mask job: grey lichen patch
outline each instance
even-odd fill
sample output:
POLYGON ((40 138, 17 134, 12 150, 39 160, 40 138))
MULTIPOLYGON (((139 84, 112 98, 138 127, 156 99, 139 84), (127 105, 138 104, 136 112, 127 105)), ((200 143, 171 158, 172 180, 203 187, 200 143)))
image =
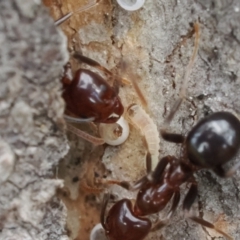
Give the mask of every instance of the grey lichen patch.
POLYGON ((0 140, 0 184, 7 180, 11 173, 14 167, 15 159, 14 153, 13 152, 8 144, 1 139, 0 140))
POLYGON ((20 132, 21 133, 27 136, 30 134, 33 129, 33 119, 34 109, 32 109, 29 105, 22 101, 18 101, 13 107, 10 114, 11 114, 11 118, 12 122, 10 122, 10 126, 13 132, 17 134, 20 132))
POLYGON ((46 213, 42 209, 44 206, 53 196, 57 187, 62 187, 62 183, 63 184, 61 180, 46 180, 41 182, 41 184, 40 184, 36 182, 27 187, 24 188, 21 192, 18 198, 13 200, 11 204, 11 207, 17 209, 19 216, 22 221, 30 223, 32 226, 36 228, 40 224, 43 219, 43 218, 46 213))

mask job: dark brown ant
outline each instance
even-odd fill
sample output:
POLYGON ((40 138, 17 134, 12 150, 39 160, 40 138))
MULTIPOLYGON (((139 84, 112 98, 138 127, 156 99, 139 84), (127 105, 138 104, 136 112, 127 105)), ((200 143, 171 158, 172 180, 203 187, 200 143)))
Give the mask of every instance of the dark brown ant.
MULTIPOLYGON (((113 87, 108 84, 102 76, 90 70, 81 68, 77 70, 73 78, 68 73, 70 64, 66 64, 64 75, 62 79, 63 89, 63 93, 62 95, 66 103, 65 116, 66 122, 80 123, 84 122, 105 123, 113 123, 117 122, 124 112, 124 108, 118 95, 119 85, 119 81, 126 84, 130 83, 125 79, 120 79, 112 74, 109 70, 105 68, 95 61, 78 53, 77 53, 72 56, 84 63, 97 69, 114 78, 114 85, 113 87)), ((101 0, 92 0, 86 5, 74 11, 70 12, 59 19, 55 21, 55 25, 59 26, 75 14, 85 11, 97 5, 101 0)), ((103 144, 105 141, 101 138, 95 137, 78 129, 72 125, 68 124, 68 130, 74 133, 80 137, 97 145, 103 144)))
MULTIPOLYGON (((112 87, 98 74, 92 71, 85 69, 81 68, 77 70, 73 79, 70 79, 65 75, 62 80, 63 84, 63 97, 66 103, 66 110, 67 114, 66 119, 70 121, 77 122, 82 122, 91 121, 99 123, 113 123, 117 121, 122 115, 124 110, 120 99, 118 96, 118 89, 112 87)), ((87 10, 97 5, 101 0, 91 0, 87 5, 65 15, 58 20, 55 21, 55 25, 58 26, 64 22, 68 19, 74 14, 87 10)), ((74 57, 82 62, 94 67, 98 69, 111 76, 114 76, 110 71, 102 66, 97 62, 91 59, 80 54, 74 54, 74 57)))
MULTIPOLYGON (((81 68, 77 70, 73 79, 72 80, 67 76, 67 72, 65 68, 65 75, 62 79, 63 87, 63 91, 62 96, 66 103, 65 114, 65 119, 69 122, 77 123, 88 122, 109 124, 118 122, 124 111, 124 108, 118 95, 119 87, 119 82, 129 84, 128 79, 121 79, 114 75, 107 69, 102 66, 97 62, 89 58, 77 53, 73 55, 76 59, 100 70, 114 78, 114 85, 110 86, 102 76, 90 70, 81 68)), ((68 130, 82 138, 96 145, 101 145, 106 141, 101 138, 92 136, 68 123, 68 130)))
POLYGON ((240 148, 240 121, 232 114, 228 112, 216 112, 206 117, 197 123, 185 138, 182 134, 176 134, 167 132, 166 127, 170 123, 181 104, 185 95, 185 89, 190 67, 192 67, 193 61, 196 56, 199 36, 198 24, 195 24, 195 29, 196 37, 194 54, 188 66, 184 81, 184 86, 181 92, 181 98, 175 104, 166 120, 165 128, 161 130, 161 135, 167 142, 182 143, 184 156, 180 158, 172 156, 166 156, 161 159, 153 172, 151 172, 151 157, 149 153, 147 155, 147 175, 138 181, 135 185, 131 187, 125 181, 118 184, 128 189, 139 189, 134 206, 129 199, 123 199, 114 204, 106 215, 106 209, 108 201, 108 197, 105 197, 101 215, 101 223, 109 240, 142 240, 147 236, 149 232, 160 228, 166 225, 166 221, 158 221, 154 227, 149 219, 145 216, 159 212, 164 209, 172 198, 172 204, 167 219, 174 213, 180 202, 180 186, 184 183, 189 183, 190 187, 183 201, 183 210, 188 214, 188 218, 206 227, 214 229, 228 239, 233 239, 229 235, 217 228, 211 223, 199 217, 194 216, 190 216, 189 211, 195 200, 198 192, 197 183, 193 174, 200 169, 212 169, 219 177, 229 177, 233 175, 240 165, 239 163, 228 171, 223 170, 222 165, 230 161, 237 153, 240 148))
MULTIPOLYGON (((113 123, 119 120, 119 119, 123 113, 124 109, 120 99, 118 95, 118 89, 111 86, 98 74, 92 71, 85 69, 80 68, 76 72, 72 81, 66 77, 63 78, 63 93, 62 95, 66 103, 66 114, 70 116, 66 118, 74 121, 75 117, 76 122, 87 121, 92 121, 98 123, 113 123)), ((103 71, 109 75, 112 75, 112 73, 97 62, 91 59, 86 57, 79 54, 74 54, 74 57, 82 62, 99 69, 103 71)))
MULTIPOLYGON (((151 167, 148 167, 148 174, 141 179, 133 186, 129 187, 128 183, 124 182, 119 183, 122 187, 134 190, 139 189, 134 206, 130 199, 123 199, 114 204, 106 215, 106 209, 108 201, 108 196, 105 197, 103 207, 101 213, 101 223, 109 240, 120 240, 124 239, 129 240, 143 240, 148 235, 150 231, 155 231, 165 226, 168 220, 173 214, 177 208, 180 201, 180 186, 185 183, 190 183, 191 185, 183 202, 183 210, 188 213, 197 196, 197 183, 193 175, 195 171, 199 170, 198 166, 191 162, 186 162, 185 159, 178 159, 173 156, 166 156, 161 159, 153 172, 150 171, 151 167), (164 209, 172 198, 172 204, 167 219, 164 221, 158 221, 153 225, 150 220, 145 216, 157 213, 164 209)), ((200 224, 205 227, 211 228, 223 235, 228 239, 232 239, 228 234, 215 227, 213 224, 201 218, 194 216, 188 216, 188 218, 200 224)), ((150 166, 151 157, 149 153, 147 159, 147 165, 150 166)))

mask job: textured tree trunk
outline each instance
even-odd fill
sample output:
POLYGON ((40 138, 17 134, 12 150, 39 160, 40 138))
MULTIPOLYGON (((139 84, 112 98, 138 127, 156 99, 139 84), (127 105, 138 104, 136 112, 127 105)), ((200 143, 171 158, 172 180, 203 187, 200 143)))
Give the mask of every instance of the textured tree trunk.
MULTIPOLYGON (((120 8, 115 0, 102 0, 97 6, 74 16, 61 26, 69 41, 67 46, 75 51, 80 51, 85 55, 92 58, 121 76, 136 79, 148 102, 147 112, 160 129, 181 88, 185 70, 193 51, 194 34, 192 34, 193 24, 198 20, 201 33, 199 51, 187 88, 187 97, 171 124, 171 131, 186 134, 199 119, 214 111, 229 111, 239 114, 240 108, 240 0, 227 0, 211 1, 207 0, 157 1, 146 0, 144 7, 137 12, 128 12, 120 8)), ((0 239, 67 239, 65 227, 66 213, 65 209, 55 195, 56 188, 64 185, 61 180, 54 178, 52 170, 67 151, 68 147, 63 132, 63 104, 60 94, 60 75, 62 67, 67 61, 66 47, 63 35, 54 26, 52 21, 42 6, 32 1, 9 0, 0 2, 0 62, 1 75, 0 98, 0 129, 1 133, 0 152, 0 212, 1 228, 0 239)), ((146 150, 139 131, 131 126, 130 138, 124 144, 118 147, 105 146, 92 149, 91 145, 73 135, 69 134, 70 151, 59 166, 58 176, 64 179, 65 191, 59 194, 68 209, 67 228, 71 239, 88 240, 91 229, 99 220, 103 190, 114 194, 116 201, 125 197, 135 199, 135 193, 124 190, 117 186, 106 186, 96 185, 96 176, 101 179, 115 179, 133 182, 145 175, 145 158, 146 150)), ((238 171, 231 179, 220 179, 210 171, 200 171, 196 176, 199 186, 199 196, 192 209, 192 213, 216 224, 218 228, 228 233, 235 239, 240 239, 239 215, 239 195, 240 175, 238 171)), ((172 240, 185 239, 224 239, 214 231, 204 228, 184 218, 180 203, 178 211, 171 219, 168 226, 149 235, 145 240, 166 239, 172 240)), ((86 1, 45 1, 50 6, 52 15, 55 19, 85 4, 86 1)), ((120 96, 125 107, 133 103, 142 104, 132 86, 121 86, 120 96)), ((182 150, 179 146, 160 141, 160 157, 167 155, 182 156, 182 150)), ((183 186, 181 192, 182 200, 189 186, 183 186)), ((72 61, 73 70, 79 67, 79 63, 72 61)), ((166 211, 159 215, 162 220, 166 211)), ((238 162, 237 157, 230 165, 238 162)))
POLYGON ((63 185, 62 180, 54 178, 53 169, 58 163, 60 158, 66 154, 68 147, 63 131, 64 127, 63 116, 64 105, 61 96, 61 85, 59 79, 63 65, 67 62, 68 54, 66 48, 66 42, 62 34, 54 26, 53 21, 41 3, 36 1, 26 1, 11 0, 0 2, 0 124, 0 212, 0 222, 1 229, 0 240, 15 239, 66 239, 65 230, 65 223, 66 213, 65 208, 56 197, 56 189, 63 185))

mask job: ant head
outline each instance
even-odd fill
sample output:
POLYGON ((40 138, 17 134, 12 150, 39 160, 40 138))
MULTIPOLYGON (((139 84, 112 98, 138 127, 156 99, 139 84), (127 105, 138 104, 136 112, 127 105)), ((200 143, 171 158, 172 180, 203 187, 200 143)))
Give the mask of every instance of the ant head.
POLYGON ((240 123, 239 119, 232 114, 228 112, 217 112, 208 116, 200 121, 189 133, 186 140, 186 144, 187 154, 190 161, 194 164, 201 167, 206 168, 210 168, 214 169, 231 160, 237 153, 240 147, 240 123))

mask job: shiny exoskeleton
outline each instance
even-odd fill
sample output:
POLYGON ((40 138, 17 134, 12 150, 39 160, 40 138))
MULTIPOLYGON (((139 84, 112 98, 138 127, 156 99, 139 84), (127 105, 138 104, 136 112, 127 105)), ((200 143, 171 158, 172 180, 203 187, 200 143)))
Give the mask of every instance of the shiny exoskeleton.
POLYGON ((216 173, 222 177, 226 176, 221 165, 231 160, 237 153, 240 147, 240 124, 239 119, 232 114, 228 112, 216 112, 205 118, 198 123, 190 132, 186 140, 186 145, 188 157, 190 161, 194 164, 204 168, 211 168, 216 173))
POLYGON ((145 238, 151 229, 152 225, 151 221, 147 218, 142 218, 136 215, 133 211, 132 204, 130 200, 128 199, 125 199, 118 201, 110 210, 106 219, 106 222, 102 221, 103 226, 106 232, 106 236, 111 240, 121 240, 119 239, 129 240, 136 239, 141 240, 145 238))
MULTIPOLYGON (((190 187, 183 202, 183 209, 188 212, 197 196, 197 183, 193 175, 197 171, 201 169, 211 169, 217 174, 222 177, 230 177, 236 170, 239 166, 239 164, 228 171, 223 170, 222 165, 230 161, 237 153, 240 148, 240 123, 239 119, 229 112, 217 112, 206 117, 197 123, 188 134, 187 137, 179 134, 168 133, 164 130, 160 132, 165 140, 176 143, 182 143, 185 155, 180 159, 170 156, 163 157, 159 162, 155 170, 140 180, 137 184, 139 190, 133 207, 129 199, 124 199, 116 203, 110 210, 105 218, 104 216, 106 207, 103 209, 102 224, 110 240, 116 240, 125 239, 129 240, 144 239, 151 230, 151 224, 145 216, 159 212, 164 209, 173 198, 169 216, 173 214, 179 204, 180 198, 180 186, 184 183, 189 183, 190 187)), ((206 227, 213 228, 227 238, 232 239, 228 234, 214 227, 214 225, 198 217, 192 216, 190 219, 206 227)), ((161 221, 160 226, 165 226, 161 221)))
MULTIPOLYGON (((116 89, 111 86, 98 74, 94 72, 87 69, 78 69, 72 81, 66 81, 66 77, 64 78, 63 85, 63 93, 62 95, 66 103, 66 114, 77 119, 83 120, 86 119, 92 119, 93 122, 102 123, 114 123, 120 118, 123 113, 124 109, 116 89)), ((100 68, 108 73, 110 72, 105 69, 99 64, 93 60, 78 54, 75 57, 88 64, 95 67, 100 68)))

